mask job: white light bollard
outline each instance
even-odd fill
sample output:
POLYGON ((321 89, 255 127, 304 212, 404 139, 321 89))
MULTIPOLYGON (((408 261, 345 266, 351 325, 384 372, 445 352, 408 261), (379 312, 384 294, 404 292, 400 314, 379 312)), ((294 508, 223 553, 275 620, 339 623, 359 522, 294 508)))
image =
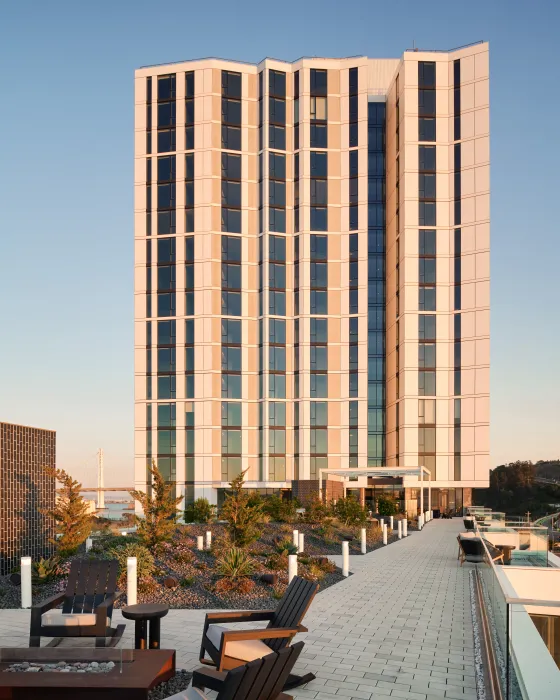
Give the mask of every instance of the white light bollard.
POLYGON ((394 518, 391 514, 390 519, 390 527, 392 533, 394 529, 394 518))
POLYGON ((408 522, 406 517, 405 517, 402 522, 403 532, 403 537, 407 537, 408 535, 408 522))
POLYGON ((304 533, 299 531, 298 536, 298 553, 300 553, 300 554, 304 552, 304 533))
POLYGON ((361 531, 361 553, 366 555, 367 549, 366 532, 366 528, 362 528, 361 531))
POLYGON ((399 519, 397 523, 398 534, 398 538, 399 540, 402 539, 402 520, 399 519))
POLYGON ((382 535, 383 539, 383 545, 387 545, 388 541, 387 532, 387 526, 384 522, 382 535))
POLYGON ((418 517, 418 529, 421 530, 422 530, 423 526, 423 516, 421 513, 418 517))
POLYGON ((299 534, 298 530, 293 529, 293 543, 299 550, 299 534))
POLYGON ((137 557, 127 557, 127 605, 137 605, 137 557))
POLYGON ((349 541, 342 541, 342 574, 345 578, 349 576, 349 541))
POLYGON ((298 564, 297 559, 297 555, 288 555, 288 582, 290 583, 293 578, 297 575, 298 564))
POLYGON ((201 551, 204 549, 204 538, 201 534, 200 536, 197 536, 197 549, 201 551))
POLYGON ((85 548, 86 554, 90 549, 91 551, 92 545, 93 543, 92 538, 88 537, 85 542, 85 548))
POLYGON ((20 571, 21 579, 21 608, 31 608, 32 604, 32 562, 31 557, 22 557, 20 563, 21 567, 20 571))
POLYGON ((212 543, 212 533, 211 531, 207 531, 206 534, 206 549, 209 550, 211 549, 212 543))

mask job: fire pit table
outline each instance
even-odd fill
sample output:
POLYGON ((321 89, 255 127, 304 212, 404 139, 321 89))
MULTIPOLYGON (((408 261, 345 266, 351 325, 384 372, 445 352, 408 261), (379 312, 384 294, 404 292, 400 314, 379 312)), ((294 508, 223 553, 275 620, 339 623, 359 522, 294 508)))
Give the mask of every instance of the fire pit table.
POLYGON ((86 700, 146 700, 150 689, 175 676, 175 650, 140 650, 124 648, 107 649, 83 646, 75 647, 47 647, 37 648, 13 647, 0 649, 0 700, 86 700))

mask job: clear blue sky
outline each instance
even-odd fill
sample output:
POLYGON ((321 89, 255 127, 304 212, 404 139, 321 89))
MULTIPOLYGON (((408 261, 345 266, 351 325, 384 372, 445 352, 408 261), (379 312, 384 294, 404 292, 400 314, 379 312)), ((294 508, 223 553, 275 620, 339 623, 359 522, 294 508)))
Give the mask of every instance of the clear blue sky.
POLYGON ((59 464, 89 483, 94 481, 94 451, 104 446, 108 484, 131 483, 133 459, 133 69, 142 65, 213 56, 256 62, 268 55, 292 61, 303 55, 397 57, 408 47, 448 49, 481 39, 490 41, 491 73, 492 189, 492 465, 516 459, 560 457, 560 344, 558 264, 560 257, 560 233, 558 224, 560 80, 558 70, 558 35, 560 4, 556 0, 414 1, 290 0, 267 2, 100 0, 96 2, 5 0, 0 9, 0 227, 0 420, 57 429, 59 464))

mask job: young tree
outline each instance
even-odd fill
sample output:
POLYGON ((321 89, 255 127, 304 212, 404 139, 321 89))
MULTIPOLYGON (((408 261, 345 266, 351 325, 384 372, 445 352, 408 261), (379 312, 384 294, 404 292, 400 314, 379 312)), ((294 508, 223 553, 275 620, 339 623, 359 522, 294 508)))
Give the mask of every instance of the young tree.
POLYGON ((152 477, 151 493, 136 490, 130 491, 130 495, 139 502, 143 510, 144 517, 134 516, 140 541, 147 547, 151 549, 156 547, 162 543, 170 540, 176 526, 177 512, 177 505, 183 499, 173 495, 175 484, 166 482, 156 464, 155 460, 152 460, 152 464, 149 470, 152 477))
POLYGON ((231 492, 227 496, 221 511, 221 517, 228 521, 230 537, 234 546, 243 548, 259 538, 261 533, 260 523, 262 515, 262 505, 258 502, 252 502, 251 495, 243 487, 245 471, 234 478, 230 484, 231 492))
POLYGON ((364 525, 367 520, 367 511, 353 495, 350 495, 346 497, 338 499, 333 508, 335 516, 340 522, 347 526, 353 526, 364 525))
POLYGON ((75 553, 81 544, 85 542, 91 531, 93 522, 93 514, 89 512, 89 505, 80 493, 82 484, 75 480, 64 470, 49 466, 43 468, 46 474, 56 479, 63 486, 58 494, 54 509, 39 511, 42 513, 53 518, 56 525, 56 534, 60 536, 50 541, 55 544, 59 556, 66 557, 75 553))
POLYGON ((378 499, 378 504, 377 509, 379 514, 384 516, 388 516, 397 514, 398 510, 397 504, 393 499, 388 496, 380 496, 378 499))

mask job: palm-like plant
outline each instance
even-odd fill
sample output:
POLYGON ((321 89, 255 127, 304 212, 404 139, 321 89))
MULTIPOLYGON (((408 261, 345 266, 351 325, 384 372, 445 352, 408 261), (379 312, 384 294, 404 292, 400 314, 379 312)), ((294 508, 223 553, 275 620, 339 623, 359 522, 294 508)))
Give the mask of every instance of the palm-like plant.
POLYGON ((220 577, 232 580, 237 580, 251 576, 254 572, 255 566, 253 561, 245 551, 237 547, 233 547, 219 558, 216 563, 216 572, 220 577))

